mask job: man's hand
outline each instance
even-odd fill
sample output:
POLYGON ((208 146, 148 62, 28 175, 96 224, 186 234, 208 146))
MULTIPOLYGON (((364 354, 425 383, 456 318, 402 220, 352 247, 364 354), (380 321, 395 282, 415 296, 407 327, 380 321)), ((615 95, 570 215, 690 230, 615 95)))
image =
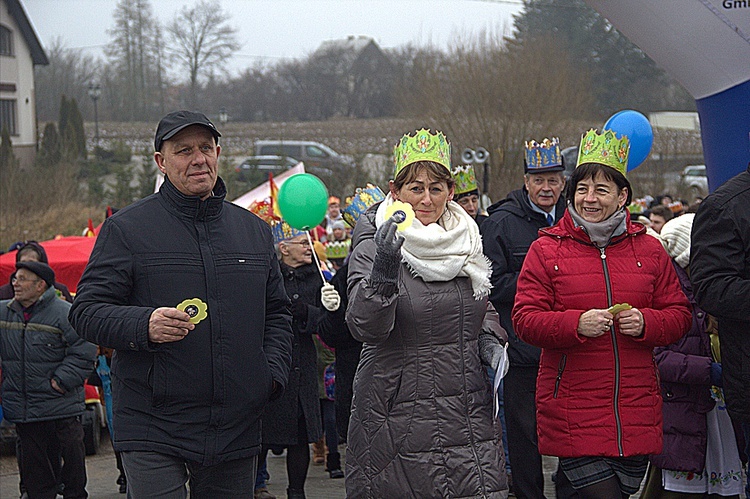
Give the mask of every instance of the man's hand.
POLYGON ((54 378, 53 377, 50 381, 51 387, 56 391, 61 394, 65 394, 66 393, 64 389, 60 386, 54 378))
POLYGON ((154 310, 149 319, 149 340, 154 343, 165 343, 179 341, 183 339, 196 326, 189 321, 190 317, 187 313, 172 307, 161 307, 154 310))
POLYGON ((323 305, 327 310, 331 312, 335 312, 339 308, 340 304, 340 297, 334 286, 326 282, 321 289, 321 300, 323 305))
POLYGON ((580 317, 577 331, 579 335, 594 338, 602 335, 609 331, 613 323, 613 315, 605 309, 592 309, 583 313, 580 317))

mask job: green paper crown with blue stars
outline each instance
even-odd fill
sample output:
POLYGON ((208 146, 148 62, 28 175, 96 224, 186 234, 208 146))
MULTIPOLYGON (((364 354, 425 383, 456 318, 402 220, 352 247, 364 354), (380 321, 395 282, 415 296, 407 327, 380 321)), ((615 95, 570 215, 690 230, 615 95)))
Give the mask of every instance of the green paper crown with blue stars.
POLYGON ((594 163, 599 164, 613 168, 622 174, 626 176, 630 144, 629 139, 624 135, 619 140, 616 136, 615 132, 605 129, 601 135, 595 129, 591 129, 583 135, 580 146, 578 160, 576 167, 586 163, 594 163))
POLYGON ((345 202, 346 206, 342 209, 342 217, 347 224, 353 228, 361 215, 371 206, 379 202, 384 200, 386 196, 380 188, 372 184, 368 183, 365 188, 357 188, 354 195, 346 198, 345 202))
POLYGON ((439 131, 433 133, 427 129, 419 129, 414 135, 406 134, 402 137, 394 149, 394 160, 395 166, 394 179, 402 169, 411 164, 421 161, 429 161, 442 165, 450 171, 451 169, 450 160, 451 148, 449 143, 443 133, 439 131))
POLYGON ((533 140, 525 142, 525 167, 526 173, 538 173, 563 169, 561 152, 558 138, 550 139, 546 138, 540 143, 533 140))
POLYGON ((473 165, 465 164, 467 165, 458 165, 454 167, 451 173, 455 182, 454 192, 456 196, 474 191, 478 191, 478 186, 473 165))

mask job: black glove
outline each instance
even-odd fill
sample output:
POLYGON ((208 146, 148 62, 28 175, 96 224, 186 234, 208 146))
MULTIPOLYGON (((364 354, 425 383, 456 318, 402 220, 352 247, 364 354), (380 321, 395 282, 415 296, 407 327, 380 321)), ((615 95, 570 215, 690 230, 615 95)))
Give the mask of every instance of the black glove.
POLYGON ((488 333, 479 333, 478 342, 480 358, 483 364, 490 366, 494 370, 496 371, 503 354, 504 348, 500 343, 499 339, 493 335, 488 333))
POLYGON ((291 312, 294 320, 298 322, 303 323, 307 321, 308 315, 308 308, 306 304, 301 301, 297 300, 297 301, 292 302, 291 308, 291 312))
POLYGON ((374 238, 377 247, 370 279, 371 283, 378 288, 383 294, 390 295, 397 291, 397 282, 401 259, 401 249, 404 239, 396 235, 397 227, 396 222, 391 216, 377 231, 374 238))

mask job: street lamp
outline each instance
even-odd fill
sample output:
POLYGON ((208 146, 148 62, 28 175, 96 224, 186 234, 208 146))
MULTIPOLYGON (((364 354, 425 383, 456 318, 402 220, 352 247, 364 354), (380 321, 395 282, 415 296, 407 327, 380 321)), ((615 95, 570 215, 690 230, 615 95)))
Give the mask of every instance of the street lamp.
POLYGON ((222 107, 219 112, 219 120, 222 125, 226 124, 228 120, 228 115, 227 110, 223 107, 222 107))
POLYGON ((97 102, 101 94, 101 86, 97 83, 91 82, 88 87, 88 93, 89 97, 93 100, 94 105, 95 123, 95 141, 97 148, 99 144, 98 116, 98 111, 97 102))

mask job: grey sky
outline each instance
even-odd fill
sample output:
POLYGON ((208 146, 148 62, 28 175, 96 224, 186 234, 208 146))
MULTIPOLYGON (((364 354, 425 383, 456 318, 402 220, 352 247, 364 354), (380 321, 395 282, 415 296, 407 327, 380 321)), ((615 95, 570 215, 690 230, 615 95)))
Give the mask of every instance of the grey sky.
MULTIPOLYGON (((497 34, 509 33, 512 28, 512 15, 522 9, 522 0, 232 0, 220 0, 224 10, 231 14, 231 24, 239 30, 238 35, 242 48, 229 64, 232 74, 244 67, 251 66, 259 59, 271 61, 286 57, 301 57, 314 51, 323 40, 344 38, 350 35, 363 35, 372 37, 385 49, 412 42, 418 45, 432 45, 445 48, 461 37, 469 37, 483 30, 497 34)), ((44 47, 60 36, 67 48, 79 48, 98 57, 109 40, 108 29, 112 27, 112 16, 117 0, 21 0, 44 47)), ((154 11, 162 23, 168 22, 183 7, 195 4, 193 0, 151 0, 154 11)))

